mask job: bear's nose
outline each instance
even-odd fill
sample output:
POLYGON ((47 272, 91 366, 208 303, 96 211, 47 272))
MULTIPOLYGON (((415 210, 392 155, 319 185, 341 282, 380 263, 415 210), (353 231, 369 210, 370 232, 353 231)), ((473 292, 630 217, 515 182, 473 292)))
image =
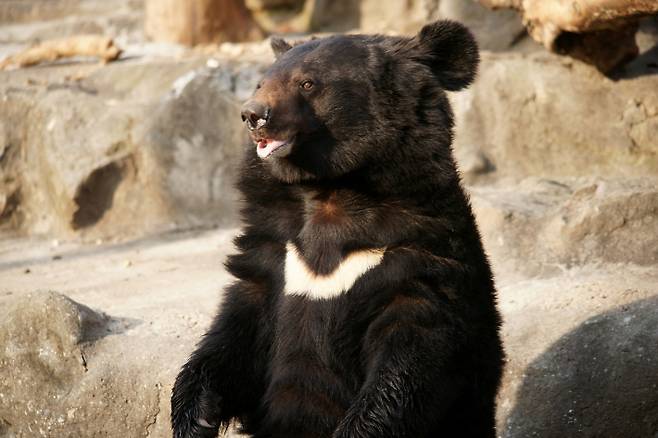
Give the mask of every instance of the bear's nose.
POLYGON ((261 128, 267 124, 271 110, 265 105, 257 101, 249 100, 251 101, 246 102, 242 108, 241 114, 243 122, 246 122, 249 129, 253 130, 261 128))

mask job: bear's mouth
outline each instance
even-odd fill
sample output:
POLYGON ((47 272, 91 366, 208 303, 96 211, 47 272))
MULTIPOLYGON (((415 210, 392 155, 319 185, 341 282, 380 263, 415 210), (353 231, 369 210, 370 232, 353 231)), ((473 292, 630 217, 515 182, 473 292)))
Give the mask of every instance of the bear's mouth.
POLYGON ((284 157, 290 154, 292 147, 293 139, 281 140, 262 138, 255 140, 258 157, 259 156, 262 160, 272 156, 279 157, 284 157))

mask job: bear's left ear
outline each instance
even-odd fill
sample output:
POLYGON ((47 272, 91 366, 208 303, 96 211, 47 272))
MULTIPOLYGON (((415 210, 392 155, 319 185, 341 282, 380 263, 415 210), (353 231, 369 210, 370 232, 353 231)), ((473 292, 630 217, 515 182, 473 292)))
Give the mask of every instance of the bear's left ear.
POLYGON ((286 52, 292 48, 292 47, 288 42, 281 38, 276 37, 272 37, 270 43, 276 59, 277 59, 286 52))
POLYGON ((479 62, 479 56, 477 44, 471 32, 463 25, 453 21, 443 20, 424 26, 416 36, 409 41, 411 54, 414 59, 430 67, 437 76, 442 87, 450 91, 457 91, 466 87, 474 80, 479 62))

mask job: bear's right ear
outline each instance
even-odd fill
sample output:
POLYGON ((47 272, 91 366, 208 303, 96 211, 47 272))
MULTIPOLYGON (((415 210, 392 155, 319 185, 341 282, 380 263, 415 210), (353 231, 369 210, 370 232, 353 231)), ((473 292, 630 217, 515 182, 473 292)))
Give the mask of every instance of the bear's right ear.
POLYGON ((474 37, 466 27, 459 23, 447 20, 443 20, 424 26, 416 36, 407 41, 406 48, 413 59, 428 66, 437 77, 442 87, 450 91, 457 91, 466 87, 474 80, 479 62, 479 51, 474 37))
POLYGON ((280 58, 283 54, 292 48, 292 47, 288 42, 281 38, 275 37, 271 37, 271 47, 274 53, 276 59, 280 58))

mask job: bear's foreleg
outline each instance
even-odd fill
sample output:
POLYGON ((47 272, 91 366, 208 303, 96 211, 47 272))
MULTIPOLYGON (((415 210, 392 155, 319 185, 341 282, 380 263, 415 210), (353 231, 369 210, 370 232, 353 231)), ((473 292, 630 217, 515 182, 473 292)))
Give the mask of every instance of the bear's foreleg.
POLYGON ((251 286, 247 281, 241 281, 230 287, 225 301, 219 314, 215 319, 211 327, 180 372, 174 385, 171 398, 172 412, 171 420, 175 438, 208 437, 216 437, 220 427, 225 427, 232 418, 237 418, 253 411, 264 389, 263 359, 256 355, 262 355, 264 341, 260 324, 263 320, 261 307, 248 299, 251 286))
POLYGON ((448 314, 436 309, 425 299, 410 299, 406 297, 401 302, 408 302, 395 309, 387 311, 372 323, 366 341, 368 363, 365 382, 356 399, 333 434, 333 438, 400 437, 418 438, 430 434, 455 401, 464 382, 464 378, 455 364, 457 350, 463 343, 463 333, 448 314), (424 306, 421 317, 413 310, 414 306, 424 306))

